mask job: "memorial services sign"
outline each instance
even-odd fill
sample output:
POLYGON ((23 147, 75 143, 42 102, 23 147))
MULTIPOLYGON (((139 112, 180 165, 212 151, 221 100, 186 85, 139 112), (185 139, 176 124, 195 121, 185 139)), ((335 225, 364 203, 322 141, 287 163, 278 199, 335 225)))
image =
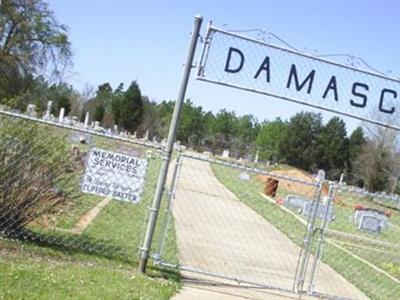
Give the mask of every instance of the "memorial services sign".
POLYGON ((88 155, 85 171, 81 185, 82 192, 92 194, 109 197, 134 203, 138 203, 142 192, 147 165, 147 161, 140 158, 96 148, 92 148, 88 155))
POLYGON ((400 80, 382 74, 326 60, 322 58, 270 44, 216 28, 210 27, 207 34, 197 79, 270 96, 333 112, 377 124, 400 129, 400 80))

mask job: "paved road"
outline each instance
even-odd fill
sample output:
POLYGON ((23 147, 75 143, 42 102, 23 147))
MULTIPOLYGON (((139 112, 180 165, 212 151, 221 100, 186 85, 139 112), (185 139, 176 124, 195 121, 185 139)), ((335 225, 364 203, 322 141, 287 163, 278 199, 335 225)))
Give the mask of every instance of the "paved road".
MULTIPOLYGON (((173 208, 178 246, 178 257, 181 264, 219 274, 286 290, 291 290, 300 248, 281 232, 254 211, 238 200, 236 196, 221 184, 213 174, 210 165, 206 162, 184 158, 173 208)), ((184 289, 173 299, 234 299, 234 295, 240 299, 294 299, 293 295, 248 286, 184 272, 184 289)), ((317 275, 318 288, 328 294, 358 299, 368 298, 327 265, 320 263, 317 275)))

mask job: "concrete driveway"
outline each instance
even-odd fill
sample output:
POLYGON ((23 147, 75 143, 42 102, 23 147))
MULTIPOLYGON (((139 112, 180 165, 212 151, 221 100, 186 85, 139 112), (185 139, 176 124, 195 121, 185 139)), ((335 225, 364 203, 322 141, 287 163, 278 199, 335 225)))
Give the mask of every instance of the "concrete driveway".
MULTIPOLYGON (((246 299, 295 299, 299 297, 284 291, 291 291, 299 255, 301 249, 284 234, 247 206, 238 200, 236 196, 217 180, 208 162, 184 158, 173 207, 178 247, 178 257, 181 265, 190 267, 245 281, 258 283, 270 288, 257 289, 253 286, 183 271, 184 286, 180 294, 174 297, 175 300, 188 299, 246 299)), ((317 273, 318 289, 328 294, 356 299, 369 299, 362 293, 326 264, 320 263, 317 273)))

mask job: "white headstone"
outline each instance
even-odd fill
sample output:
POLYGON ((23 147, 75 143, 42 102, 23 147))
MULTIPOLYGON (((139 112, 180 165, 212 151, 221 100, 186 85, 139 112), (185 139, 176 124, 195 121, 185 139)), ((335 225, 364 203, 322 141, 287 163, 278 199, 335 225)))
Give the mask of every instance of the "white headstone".
POLYGON ((254 163, 258 163, 259 157, 259 150, 257 150, 256 153, 254 161, 254 163))
POLYGON ((149 136, 149 131, 147 128, 144 139, 147 140, 148 140, 149 136))
POLYGON ((62 107, 60 110, 59 115, 59 122, 62 123, 64 119, 65 110, 66 109, 62 107))
POLYGON ((244 181, 249 181, 250 179, 250 175, 246 172, 242 172, 241 174, 240 172, 239 179, 239 180, 244 181))
POLYGON ((229 150, 223 150, 222 157, 225 158, 229 158, 230 153, 229 150))
POLYGON ((33 104, 28 104, 27 109, 27 113, 29 116, 36 117, 37 113, 36 112, 36 106, 33 104))
POLYGON ((90 115, 89 112, 86 112, 85 116, 84 125, 85 128, 88 128, 89 124, 89 119, 90 115))
POLYGON ((320 169, 319 171, 318 169, 317 177, 317 181, 319 181, 319 182, 323 180, 325 180, 325 178, 326 174, 324 170, 320 169))
POLYGON ((344 173, 342 173, 340 177, 339 184, 340 185, 344 184, 343 183, 344 177, 344 173))
POLYGON ((47 107, 44 118, 47 119, 49 119, 51 114, 52 101, 48 101, 47 106, 47 107))
POLYGON ((94 124, 94 128, 99 128, 100 126, 100 122, 99 121, 95 121, 94 124))

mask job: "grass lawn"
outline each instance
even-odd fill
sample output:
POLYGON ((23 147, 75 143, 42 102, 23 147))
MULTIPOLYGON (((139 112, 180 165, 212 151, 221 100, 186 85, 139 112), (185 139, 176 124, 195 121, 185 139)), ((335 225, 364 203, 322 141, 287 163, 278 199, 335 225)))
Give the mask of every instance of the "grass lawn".
MULTIPOLYGON (((396 282, 355 257, 357 255, 387 272, 394 277, 398 276, 399 251, 392 248, 373 247, 365 241, 356 241, 344 239, 335 239, 334 242, 341 245, 342 249, 330 243, 325 243, 322 260, 365 293, 369 297, 373 299, 398 299, 400 292, 400 285, 396 282), (348 243, 343 245, 344 241, 348 243)), ((284 233, 297 244, 301 247, 306 227, 297 219, 277 205, 265 200, 260 194, 263 189, 261 182, 257 180, 256 175, 252 175, 250 181, 241 181, 237 178, 242 171, 219 165, 212 165, 215 176, 242 201, 284 233)), ((354 208, 350 202, 348 206, 334 207, 338 219, 328 226, 331 228, 373 240, 376 239, 398 245, 399 235, 396 229, 391 228, 380 236, 358 231, 349 221, 349 216, 354 208)), ((282 197, 289 193, 288 191, 280 191, 277 197, 282 197)), ((315 291, 324 292, 318 290, 318 274, 315 285, 315 291)), ((392 220, 397 223, 398 217, 398 212, 392 220)), ((364 199, 352 199, 358 203, 364 199)))
POLYGON ((164 270, 150 269, 149 276, 144 276, 137 273, 134 265, 103 260, 94 260, 88 256, 69 256, 55 249, 53 253, 49 250, 41 251, 32 247, 25 247, 2 241, 0 244, 2 249, 0 259, 0 299, 169 299, 171 295, 175 293, 179 286, 179 279, 176 274, 168 272, 164 270))

